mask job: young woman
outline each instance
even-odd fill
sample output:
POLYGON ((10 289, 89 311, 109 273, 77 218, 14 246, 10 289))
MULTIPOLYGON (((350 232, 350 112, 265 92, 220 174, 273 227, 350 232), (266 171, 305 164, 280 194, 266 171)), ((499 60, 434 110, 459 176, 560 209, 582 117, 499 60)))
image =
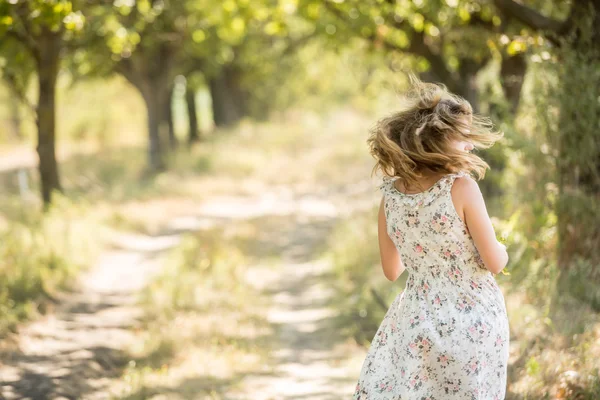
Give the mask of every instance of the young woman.
POLYGON ((489 119, 473 115, 472 108, 467 101, 447 91, 444 86, 425 83, 413 78, 411 88, 404 98, 405 104, 400 110, 379 122, 368 140, 372 155, 377 159, 375 167, 384 173, 379 214, 379 245, 383 272, 387 279, 394 281, 406 270, 408 274, 406 289, 395 298, 374 337, 362 367, 354 395, 354 400, 502 400, 505 396, 509 339, 509 327, 504 298, 494 276, 504 268, 508 260, 506 248, 498 242, 481 193, 474 178, 482 178, 488 165, 476 155, 469 153, 473 149, 490 147, 503 135, 493 131, 489 119))

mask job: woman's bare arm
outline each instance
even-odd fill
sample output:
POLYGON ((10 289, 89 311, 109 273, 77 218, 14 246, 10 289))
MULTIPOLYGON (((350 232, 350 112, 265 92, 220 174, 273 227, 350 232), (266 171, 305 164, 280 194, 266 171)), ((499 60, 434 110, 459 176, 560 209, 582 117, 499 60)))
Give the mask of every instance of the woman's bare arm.
POLYGON ((405 268, 404 267, 401 260, 400 255, 395 245, 387 233, 386 220, 384 206, 384 196, 380 203, 378 218, 378 239, 380 252, 381 262, 384 274, 387 279, 393 282, 401 275, 405 268))
POLYGON ((456 179, 451 191, 454 204, 458 214, 465 222, 477 249, 487 269, 494 274, 498 274, 506 265, 508 261, 508 255, 505 246, 497 241, 494 229, 489 216, 487 210, 482 194, 476 181, 469 177, 460 177, 456 179))

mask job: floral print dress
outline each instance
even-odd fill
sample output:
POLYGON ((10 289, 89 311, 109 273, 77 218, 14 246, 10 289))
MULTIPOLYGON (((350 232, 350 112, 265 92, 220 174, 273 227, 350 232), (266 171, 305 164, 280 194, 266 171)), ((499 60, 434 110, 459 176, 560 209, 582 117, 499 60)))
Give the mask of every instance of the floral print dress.
POLYGON ((445 176, 425 192, 405 195, 394 187, 395 178, 385 177, 380 188, 383 192, 387 231, 399 252, 408 275, 405 289, 393 301, 373 339, 360 373, 353 400, 500 400, 505 398, 509 341, 509 327, 503 295, 492 273, 485 268, 466 226, 455 210, 450 193, 454 179, 467 174, 461 172, 445 176))

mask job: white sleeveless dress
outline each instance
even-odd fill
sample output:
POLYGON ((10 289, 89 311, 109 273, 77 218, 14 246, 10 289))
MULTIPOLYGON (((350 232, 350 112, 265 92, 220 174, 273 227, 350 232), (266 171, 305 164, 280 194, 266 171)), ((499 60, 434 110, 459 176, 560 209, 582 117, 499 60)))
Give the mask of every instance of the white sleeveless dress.
POLYGON ((446 175, 424 193, 405 194, 397 190, 393 184, 396 178, 385 177, 380 188, 383 192, 387 231, 399 252, 408 276, 405 290, 398 294, 386 314, 373 339, 360 373, 353 400, 501 400, 505 398, 509 341, 509 326, 503 295, 492 273, 485 268, 471 237, 454 207, 450 191, 455 178, 466 174, 460 173, 446 175))

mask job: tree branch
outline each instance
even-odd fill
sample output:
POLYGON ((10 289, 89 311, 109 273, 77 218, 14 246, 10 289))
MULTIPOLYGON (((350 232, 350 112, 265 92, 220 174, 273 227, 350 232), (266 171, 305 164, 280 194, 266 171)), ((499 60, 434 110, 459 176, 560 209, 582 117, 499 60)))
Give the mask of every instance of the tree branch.
POLYGON ((285 57, 292 53, 297 49, 302 46, 313 38, 316 37, 316 31, 314 32, 306 35, 294 40, 290 41, 286 47, 281 53, 281 57, 285 57))
POLYGON ((402 49, 403 51, 420 56, 426 59, 431 66, 431 70, 437 79, 453 87, 455 83, 455 78, 452 73, 448 68, 442 55, 432 50, 432 48, 426 43, 424 32, 418 32, 404 20, 399 21, 394 18, 392 25, 394 28, 411 34, 410 44, 407 49, 402 49))
POLYGON ((115 71, 120 74, 135 87, 142 92, 144 90, 144 86, 142 81, 139 76, 139 72, 136 69, 130 57, 128 58, 121 58, 115 65, 115 71))
POLYGON ((498 30, 498 27, 493 24, 492 21, 485 20, 482 18, 480 13, 472 13, 474 14, 470 14, 470 19, 467 24, 464 25, 467 26, 476 26, 484 28, 490 31, 494 32, 498 30))
POLYGON ((560 33, 563 30, 565 22, 556 20, 543 15, 531 8, 516 2, 513 0, 494 0, 494 4, 501 10, 515 19, 532 28, 538 30, 548 30, 556 33, 560 33))
POLYGON ((14 37, 19 39, 28 49, 35 58, 40 50, 35 36, 32 32, 27 19, 27 15, 29 11, 25 3, 22 3, 17 6, 15 16, 16 16, 15 21, 19 21, 22 26, 23 32, 20 32, 16 30, 12 30, 14 37))
POLYGON ((16 77, 14 75, 10 74, 5 71, 4 74, 4 80, 10 88, 11 90, 16 96, 31 112, 34 117, 35 121, 37 125, 37 109, 35 105, 30 102, 27 98, 23 89, 19 87, 16 77))
POLYGON ((31 38, 24 34, 15 30, 10 30, 5 33, 6 36, 12 38, 20 43, 33 58, 37 61, 39 58, 37 45, 31 38))

